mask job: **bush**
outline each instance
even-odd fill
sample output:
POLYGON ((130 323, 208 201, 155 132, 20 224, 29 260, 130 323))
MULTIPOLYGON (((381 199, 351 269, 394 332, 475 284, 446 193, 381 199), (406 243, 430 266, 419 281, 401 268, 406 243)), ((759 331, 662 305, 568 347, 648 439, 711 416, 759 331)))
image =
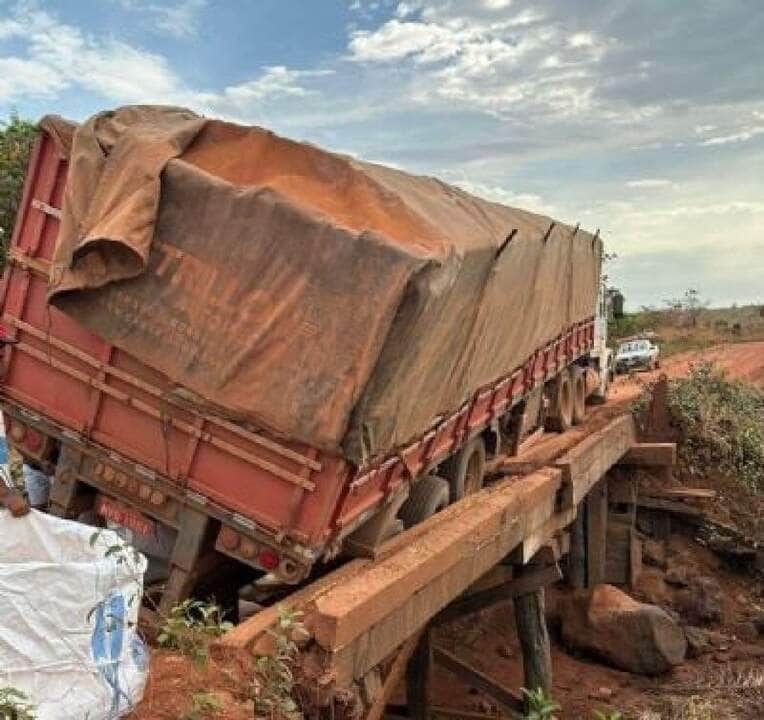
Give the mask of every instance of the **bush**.
POLYGON ((173 609, 161 628, 157 641, 160 647, 177 650, 192 659, 197 666, 201 667, 206 663, 209 643, 222 635, 232 627, 231 623, 223 620, 223 611, 217 604, 205 603, 197 600, 187 599, 173 609))
POLYGON ((749 488, 757 491, 764 488, 764 395, 753 387, 738 381, 728 379, 722 371, 709 363, 692 365, 688 377, 669 381, 668 404, 673 422, 681 432, 680 457, 690 474, 703 474, 710 468, 717 468, 726 475, 735 476, 749 488))

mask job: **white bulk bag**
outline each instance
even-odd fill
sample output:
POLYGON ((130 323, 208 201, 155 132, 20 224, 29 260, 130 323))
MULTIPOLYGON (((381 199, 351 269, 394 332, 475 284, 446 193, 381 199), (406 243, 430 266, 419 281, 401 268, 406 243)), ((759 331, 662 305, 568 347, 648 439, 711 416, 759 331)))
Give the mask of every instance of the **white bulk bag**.
POLYGON ((38 720, 113 720, 125 714, 141 698, 147 675, 148 654, 136 626, 147 560, 110 530, 102 530, 35 511, 21 518, 12 518, 7 510, 0 510, 0 687, 10 686, 25 693, 36 707, 38 720))

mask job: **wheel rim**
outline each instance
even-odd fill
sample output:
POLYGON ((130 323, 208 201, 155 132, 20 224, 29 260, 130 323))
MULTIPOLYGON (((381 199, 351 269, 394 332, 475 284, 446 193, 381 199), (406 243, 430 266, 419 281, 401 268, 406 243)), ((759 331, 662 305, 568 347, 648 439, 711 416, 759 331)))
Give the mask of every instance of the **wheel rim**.
POLYGON ((464 494, 468 495, 478 491, 482 486, 480 454, 476 451, 471 454, 468 461, 465 474, 464 490, 464 494))

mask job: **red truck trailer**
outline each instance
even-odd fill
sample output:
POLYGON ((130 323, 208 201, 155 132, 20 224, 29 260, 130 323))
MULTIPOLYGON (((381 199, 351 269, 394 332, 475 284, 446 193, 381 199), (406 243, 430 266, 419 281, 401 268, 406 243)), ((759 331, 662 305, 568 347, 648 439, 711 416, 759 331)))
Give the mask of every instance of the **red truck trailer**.
MULTIPOLYGON (((259 409, 260 394, 230 413, 222 394, 205 396, 205 386, 193 372, 178 376, 177 357, 151 353, 167 339, 154 328, 142 346, 118 322, 141 298, 140 279, 119 278, 109 286, 115 295, 65 293, 63 303, 55 298, 63 267, 74 268, 82 251, 62 252, 61 225, 71 224, 79 198, 69 195, 88 179, 78 169, 92 136, 59 120, 44 122, 31 157, 0 294, 4 332, 0 397, 8 438, 26 459, 54 474, 50 512, 74 519, 87 510, 149 537, 162 525, 177 531, 161 605, 167 610, 225 561, 232 561, 291 585, 307 577, 315 563, 348 552, 372 552, 384 539, 481 486, 486 453, 497 452, 503 442, 515 446, 539 422, 560 431, 582 419, 584 398, 593 388, 603 355, 595 344, 601 246, 599 238, 545 219, 478 200, 430 179, 414 178, 411 193, 402 189, 409 176, 285 141, 263 131, 203 121, 188 147, 196 167, 204 165, 204 149, 234 146, 241 155, 243 142, 270 143, 268 157, 307 152, 323 171, 329 161, 385 187, 383 203, 401 214, 400 196, 416 209, 447 191, 449 203, 469 204, 511 222, 485 242, 488 270, 470 285, 478 301, 463 346, 480 348, 468 371, 455 373, 468 351, 448 348, 447 358, 435 358, 419 384, 428 391, 419 400, 409 387, 395 403, 400 415, 389 422, 385 404, 433 354, 430 345, 413 366, 400 359, 434 323, 426 317, 434 297, 442 298, 442 269, 455 255, 451 248, 433 262, 434 242, 424 252, 418 239, 416 274, 396 299, 394 318, 425 297, 427 301, 406 318, 404 329, 369 327, 369 336, 384 335, 350 404, 335 443, 330 435, 331 421, 307 423, 301 410, 293 432, 285 431, 283 407, 266 418, 259 409), (540 313, 527 329, 528 317, 486 316, 491 292, 510 303, 513 285, 491 285, 510 249, 541 267, 529 287, 540 313), (543 273, 542 263, 527 248, 549 253, 554 242, 565 269, 573 258, 587 273, 586 287, 543 273), (539 332, 549 302, 564 302, 572 308, 566 321, 539 332), (497 373, 495 359, 505 351, 494 341, 516 328, 511 351, 521 359, 497 373), (442 367, 449 400, 437 399, 429 384, 442 367), (98 325, 103 306, 118 320, 98 325), (520 238, 511 211, 524 223, 520 238), (471 370, 483 362, 482 376, 471 370), (383 408, 375 417, 368 408, 383 408)), ((190 253, 164 240, 178 223, 165 223, 160 209, 149 253, 154 282, 164 281, 163 266, 190 253)), ((342 247, 371 238, 378 248, 381 229, 368 199, 363 204, 373 233, 342 216, 342 247)), ((280 192, 278 207, 299 205, 293 194, 295 167, 253 182, 280 192)), ((155 176, 162 202, 180 187, 177 153, 155 176)), ((261 187, 248 197, 241 178, 212 179, 213 189, 256 204, 265 197, 261 187)), ((315 293, 304 300, 314 338, 323 321, 335 325, 349 294, 327 315, 312 316, 315 293)), ((348 185, 314 178, 300 155, 300 173, 328 194, 347 192, 348 185)), ((320 223, 323 234, 335 208, 324 205, 301 216, 320 223)), ((114 180, 110 208, 130 194, 114 180)), ((322 250, 299 266, 304 274, 327 253, 322 250)), ((141 116, 135 126, 156 128, 156 116, 141 116)), ((287 382, 282 390, 287 410, 294 407, 287 382)), ((351 294, 364 277, 343 280, 351 294)), ((118 155, 118 143, 104 150, 105 161, 118 155)), ((324 393, 316 418, 334 401, 324 393)), ((460 268, 466 266, 471 250, 457 253, 460 268)), ((390 244, 400 254, 401 239, 390 244)), ((152 285, 150 298, 163 290, 152 285)), ((203 342, 191 334, 186 343, 203 342)), ((159 318, 165 306, 151 310, 159 318)))

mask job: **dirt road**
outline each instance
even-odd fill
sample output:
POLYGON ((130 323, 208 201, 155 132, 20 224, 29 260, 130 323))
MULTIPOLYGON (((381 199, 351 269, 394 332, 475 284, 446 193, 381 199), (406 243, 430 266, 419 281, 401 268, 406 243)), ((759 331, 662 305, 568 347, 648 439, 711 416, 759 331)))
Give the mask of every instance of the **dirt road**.
POLYGON ((611 398, 617 402, 626 402, 638 395, 643 385, 656 379, 662 372, 671 377, 679 377, 687 374, 692 364, 703 362, 712 362, 727 372, 730 376, 764 388, 764 342, 750 342, 748 343, 725 344, 698 351, 690 351, 675 355, 663 361, 659 370, 650 372, 638 373, 617 378, 611 390, 611 398))

